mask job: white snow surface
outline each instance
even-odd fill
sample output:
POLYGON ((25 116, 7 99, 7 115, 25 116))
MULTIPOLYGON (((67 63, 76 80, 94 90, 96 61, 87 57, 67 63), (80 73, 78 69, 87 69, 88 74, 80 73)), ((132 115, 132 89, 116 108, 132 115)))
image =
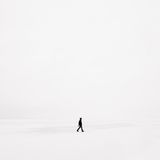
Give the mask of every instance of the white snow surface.
POLYGON ((76 133, 76 126, 72 125, 55 125, 50 122, 42 122, 22 121, 18 120, 16 121, 0 121, 0 159, 3 160, 83 160, 148 160, 159 160, 160 158, 159 150, 160 146, 160 125, 157 123, 152 124, 119 122, 120 123, 112 122, 104 124, 86 124, 84 127, 85 131, 83 134, 82 132, 76 133))

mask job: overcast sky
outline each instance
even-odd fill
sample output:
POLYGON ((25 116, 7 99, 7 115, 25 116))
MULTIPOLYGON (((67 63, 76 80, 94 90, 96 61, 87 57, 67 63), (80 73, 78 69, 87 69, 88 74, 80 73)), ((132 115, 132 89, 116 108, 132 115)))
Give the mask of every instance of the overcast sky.
POLYGON ((23 118, 32 117, 60 119, 72 119, 81 116, 89 120, 125 120, 158 119, 160 115, 160 38, 160 2, 156 0, 83 0, 79 1, 75 0, 22 0, 1 0, 0 3, 0 118, 23 118))

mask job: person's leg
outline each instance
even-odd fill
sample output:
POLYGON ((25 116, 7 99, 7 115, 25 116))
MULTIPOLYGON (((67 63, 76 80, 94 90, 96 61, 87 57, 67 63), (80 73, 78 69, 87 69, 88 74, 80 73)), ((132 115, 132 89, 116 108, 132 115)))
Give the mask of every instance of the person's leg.
POLYGON ((81 131, 84 132, 82 125, 81 127, 81 131))
POLYGON ((77 130, 78 133, 80 128, 80 126, 77 130))

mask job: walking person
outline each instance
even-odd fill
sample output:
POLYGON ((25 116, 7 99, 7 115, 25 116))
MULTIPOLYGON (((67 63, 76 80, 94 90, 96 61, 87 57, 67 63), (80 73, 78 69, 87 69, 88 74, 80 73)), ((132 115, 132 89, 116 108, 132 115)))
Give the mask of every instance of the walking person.
POLYGON ((80 118, 78 123, 78 127, 79 127, 77 130, 78 133, 80 128, 83 133, 84 131, 82 125, 82 118, 80 118))

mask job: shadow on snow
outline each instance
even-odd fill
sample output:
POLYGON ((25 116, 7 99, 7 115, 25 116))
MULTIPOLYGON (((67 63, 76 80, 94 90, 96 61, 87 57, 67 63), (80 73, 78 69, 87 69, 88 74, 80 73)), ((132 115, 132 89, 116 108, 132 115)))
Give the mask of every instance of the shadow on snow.
MULTIPOLYGON (((41 126, 43 127, 31 128, 30 128, 25 132, 32 133, 36 133, 47 134, 68 133, 72 133, 76 132, 77 127, 75 126, 43 126, 45 127, 41 126)), ((87 132, 92 132, 100 130, 113 129, 123 128, 130 127, 134 127, 135 125, 136 124, 126 123, 114 123, 112 124, 99 124, 85 125, 84 127, 84 131, 87 132)))

